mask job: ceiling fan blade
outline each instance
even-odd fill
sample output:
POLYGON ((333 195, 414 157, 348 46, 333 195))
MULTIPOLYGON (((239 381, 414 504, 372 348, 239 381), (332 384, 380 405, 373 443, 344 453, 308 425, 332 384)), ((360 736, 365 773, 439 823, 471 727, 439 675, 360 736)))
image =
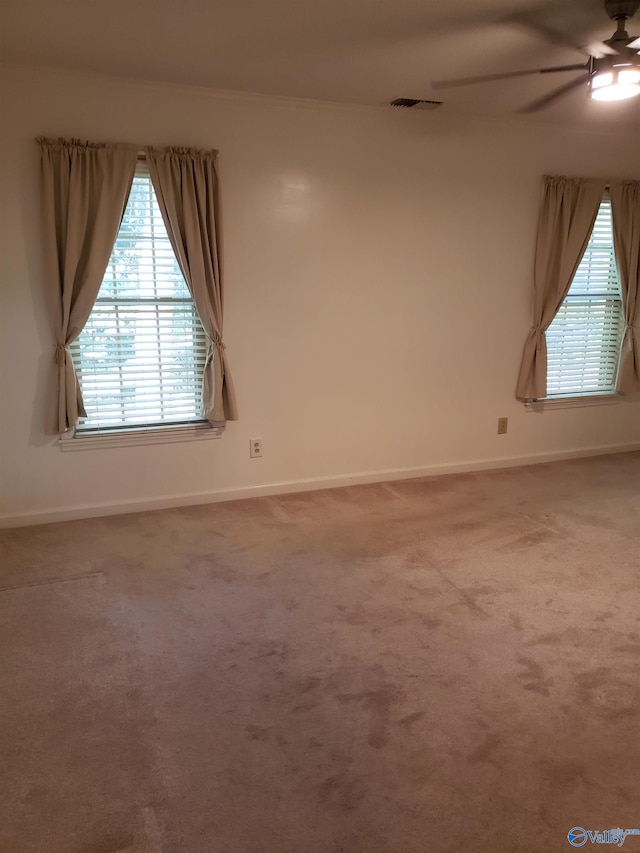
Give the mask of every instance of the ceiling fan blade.
POLYGON ((559 66, 554 66, 538 69, 538 73, 544 74, 568 71, 581 70, 587 70, 589 67, 589 61, 584 63, 577 63, 569 65, 559 66))
POLYGON ((627 47, 631 48, 631 49, 640 51, 640 37, 637 38, 627 45, 627 47))
POLYGON ((578 88, 588 82, 591 75, 587 74, 577 78, 553 91, 552 92, 520 109, 518 112, 525 113, 532 113, 540 110, 564 96, 573 90, 578 88))
POLYGON ((478 83, 490 82, 499 80, 525 76, 529 75, 562 72, 566 71, 585 70, 588 66, 584 63, 561 66, 555 66, 537 69, 501 73, 445 80, 435 81, 431 83, 432 88, 436 89, 441 88, 448 88, 478 83))
POLYGON ((523 26, 531 30, 542 37, 547 42, 554 45, 573 48, 584 53, 584 46, 576 39, 564 33, 559 32, 541 21, 535 15, 535 11, 529 10, 523 12, 514 14, 511 18, 512 22, 523 26))
POLYGON ((594 41, 584 46, 583 50, 595 58, 602 58, 605 56, 617 55, 618 51, 614 48, 602 41, 594 41))

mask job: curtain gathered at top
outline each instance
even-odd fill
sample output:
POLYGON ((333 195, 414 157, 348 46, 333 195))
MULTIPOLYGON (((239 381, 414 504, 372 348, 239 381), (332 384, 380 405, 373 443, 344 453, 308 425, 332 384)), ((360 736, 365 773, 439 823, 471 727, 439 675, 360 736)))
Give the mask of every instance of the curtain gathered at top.
POLYGON ((137 156, 136 150, 126 146, 87 143, 73 140, 39 138, 44 196, 45 286, 55 344, 55 377, 53 387, 56 402, 54 415, 47 429, 50 434, 62 433, 76 425, 79 417, 86 414, 69 347, 81 332, 92 310, 105 273, 125 208, 135 172, 137 156))
POLYGON ((547 393, 547 350, 545 333, 555 317, 567 294, 576 271, 585 252, 606 185, 605 181, 567 178, 560 176, 545 176, 542 203, 539 216, 534 266, 534 294, 533 323, 525 344, 516 393, 518 400, 528 400, 545 397, 547 393))
POLYGON ((153 149, 148 147, 145 152, 152 181, 170 240, 195 304, 196 310, 210 343, 203 378, 203 416, 215 425, 237 419, 237 408, 228 359, 223 339, 223 285, 221 251, 219 185, 217 167, 217 152, 178 148, 153 149))
POLYGON ((622 393, 627 392, 640 391, 640 181, 629 181, 625 182, 613 182, 610 187, 615 253, 621 288, 625 323, 616 384, 616 390, 622 393))

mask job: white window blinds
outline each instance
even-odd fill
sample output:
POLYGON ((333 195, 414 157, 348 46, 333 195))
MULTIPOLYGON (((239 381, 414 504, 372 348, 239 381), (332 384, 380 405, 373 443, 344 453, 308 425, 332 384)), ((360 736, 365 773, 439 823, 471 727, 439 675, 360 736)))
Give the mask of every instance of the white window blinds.
POLYGON ((207 351, 207 340, 169 240, 146 166, 141 163, 136 172, 128 202, 110 260, 93 310, 85 327, 71 349, 88 416, 80 423, 79 431, 174 424, 200 420, 202 375, 207 351))
POLYGON ((623 329, 623 319, 619 280, 614 256, 611 205, 606 197, 601 203, 587 248, 563 304, 546 333, 548 357, 547 374, 547 396, 551 397, 613 392, 623 329))

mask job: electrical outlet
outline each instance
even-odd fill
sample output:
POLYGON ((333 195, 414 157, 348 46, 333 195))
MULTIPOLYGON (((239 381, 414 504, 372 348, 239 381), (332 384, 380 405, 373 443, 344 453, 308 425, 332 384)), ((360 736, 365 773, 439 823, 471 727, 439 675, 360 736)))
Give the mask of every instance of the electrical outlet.
POLYGON ((508 427, 508 417, 502 417, 498 419, 497 433, 501 435, 507 433, 508 427))
POLYGON ((262 439, 250 439, 250 457, 253 458, 262 457, 263 453, 262 443, 262 439))

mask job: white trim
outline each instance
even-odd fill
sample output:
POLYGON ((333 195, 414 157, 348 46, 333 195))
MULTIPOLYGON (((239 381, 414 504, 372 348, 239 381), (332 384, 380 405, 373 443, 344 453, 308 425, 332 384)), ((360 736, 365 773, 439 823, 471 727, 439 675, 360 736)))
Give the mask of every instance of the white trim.
POLYGON ((199 424, 188 426, 175 426, 151 427, 118 431, 107 431, 99 433, 83 433, 70 430, 59 437, 58 445, 63 452, 103 449, 140 445, 147 445, 215 439, 219 439, 224 431, 224 427, 215 427, 199 424))
POLYGON ((586 447, 569 450, 543 452, 519 456, 496 457, 482 460, 470 460, 453 463, 445 463, 409 468, 401 468, 288 481, 186 494, 178 494, 165 497, 68 507, 52 510, 39 510, 9 515, 0 516, 0 529, 96 517, 148 511, 219 502, 341 487, 345 486, 514 467, 601 455, 640 451, 640 441, 628 443, 586 447))
POLYGON ((526 401, 524 404, 526 412, 542 412, 550 410, 588 407, 593 406, 617 404, 624 401, 623 395, 615 393, 609 393, 586 396, 553 397, 538 400, 526 401))

